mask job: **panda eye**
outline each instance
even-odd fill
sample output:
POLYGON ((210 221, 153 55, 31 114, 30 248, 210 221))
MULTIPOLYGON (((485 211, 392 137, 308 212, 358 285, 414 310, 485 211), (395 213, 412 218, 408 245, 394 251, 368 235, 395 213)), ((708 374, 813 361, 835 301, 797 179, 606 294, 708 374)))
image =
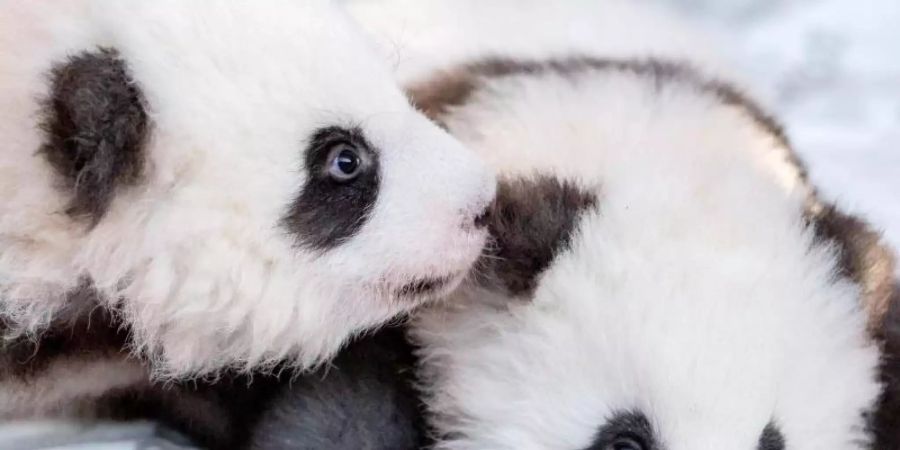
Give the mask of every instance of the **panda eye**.
POLYGON ((638 437, 628 434, 624 434, 615 437, 612 442, 610 442, 604 450, 644 450, 647 448, 638 437))
POLYGON ((333 145, 329 152, 327 166, 328 174, 335 180, 341 182, 346 182, 355 178, 361 173, 364 163, 357 148, 349 143, 342 142, 333 145))

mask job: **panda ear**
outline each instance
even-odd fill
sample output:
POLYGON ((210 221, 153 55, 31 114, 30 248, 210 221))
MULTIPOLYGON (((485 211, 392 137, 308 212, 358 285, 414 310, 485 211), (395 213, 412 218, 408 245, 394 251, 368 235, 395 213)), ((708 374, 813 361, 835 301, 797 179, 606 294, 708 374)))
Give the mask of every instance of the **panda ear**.
POLYGON ((595 190, 582 188, 573 182, 546 175, 538 175, 530 177, 501 180, 498 184, 496 198, 485 221, 492 241, 488 246, 484 257, 477 263, 476 274, 484 287, 517 297, 530 295, 536 287, 538 276, 552 264, 556 256, 568 248, 579 218, 583 212, 598 208, 598 200, 595 190))
POLYGON ((871 228, 869 224, 860 218, 843 212, 832 205, 825 205, 820 211, 809 214, 817 239, 833 243, 838 249, 840 275, 850 279, 861 287, 863 294, 863 306, 868 314, 870 330, 877 334, 882 327, 882 323, 888 314, 896 287, 895 264, 894 254, 882 239, 880 234, 871 228))
POLYGON ((143 148, 148 134, 148 120, 142 95, 129 75, 126 65, 115 50, 102 48, 95 51, 78 54, 53 67, 50 73, 50 94, 44 103, 41 127, 45 134, 45 142, 39 150, 57 174, 64 188, 71 197, 66 213, 73 217, 85 218, 95 224, 102 218, 119 187, 134 184, 140 178, 144 164, 143 148))

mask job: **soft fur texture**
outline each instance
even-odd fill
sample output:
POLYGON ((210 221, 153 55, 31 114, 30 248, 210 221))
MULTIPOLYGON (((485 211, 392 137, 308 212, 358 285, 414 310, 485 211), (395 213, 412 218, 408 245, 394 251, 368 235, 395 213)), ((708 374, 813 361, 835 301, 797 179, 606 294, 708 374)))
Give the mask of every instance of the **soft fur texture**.
MULTIPOLYGON (((384 53, 399 62, 396 73, 412 86, 413 99, 458 138, 485 157, 510 183, 534 189, 525 211, 568 209, 578 220, 565 246, 541 236, 494 235, 497 247, 525 242, 556 256, 545 269, 533 271, 534 294, 524 299, 483 280, 508 278, 492 259, 483 260, 476 278, 445 303, 417 314, 412 333, 421 345, 423 388, 439 449, 606 449, 634 437, 644 448, 672 450, 892 448, 884 405, 896 408, 890 373, 879 370, 879 341, 890 366, 892 341, 868 330, 884 330, 892 285, 891 257, 864 223, 846 219, 819 199, 777 125, 749 96, 727 81, 717 59, 675 23, 615 1, 524 4, 520 2, 356 1, 350 6, 358 21, 383 42, 384 53), (596 207, 574 208, 546 190, 548 176, 597 198, 596 207), (879 404, 880 381, 890 385, 879 404)), ((546 233, 540 214, 511 215, 521 222, 488 228, 546 233)), ((500 197, 494 211, 515 206, 500 197)))
POLYGON ((101 307, 113 310, 130 333, 133 350, 151 358, 156 377, 185 377, 214 373, 226 367, 242 369, 264 367, 284 358, 303 369, 329 358, 349 336, 379 324, 454 287, 480 252, 485 233, 474 221, 493 196, 493 175, 473 155, 414 110, 392 79, 386 67, 332 3, 322 0, 257 2, 235 0, 124 2, 104 0, 53 2, 0 2, 0 304, 5 335, 35 339, 70 306, 71 291, 87 283, 97 294, 101 307), (337 224, 313 222, 314 230, 292 227, 286 217, 309 204, 295 200, 326 172, 311 173, 305 157, 317 132, 333 127, 359 133, 377 154, 377 197, 352 212, 363 223, 329 241, 328 249, 310 245, 306 233, 328 231, 337 224), (442 279, 439 289, 409 291, 409 287, 442 279))
MULTIPOLYGON (((734 63, 718 44, 727 41, 727 36, 711 35, 700 26, 643 0, 571 0, 556 2, 537 0, 495 0, 488 2, 477 0, 342 0, 350 14, 379 46, 380 52, 392 65, 396 79, 413 91, 413 99, 426 113, 438 113, 430 109, 435 105, 451 105, 465 95, 471 74, 458 69, 478 65, 476 72, 504 72, 522 64, 554 61, 571 65, 586 56, 600 56, 607 63, 644 62, 650 59, 688 63, 701 69, 709 81, 726 80, 725 87, 754 96, 753 86, 734 70, 734 63)), ((812 187, 806 184, 805 171, 785 144, 758 156, 786 189, 807 189, 812 198, 812 187)), ((506 168, 518 160, 496 162, 506 168)), ((723 98, 728 103, 740 98, 723 98)), ((530 161, 522 161, 527 168, 530 161)))
POLYGON ((790 449, 848 449, 868 444, 864 413, 873 408, 878 394, 876 345, 866 334, 860 287, 838 276, 838 253, 805 222, 806 190, 785 191, 760 162, 759 156, 782 151, 779 141, 738 106, 726 103, 702 87, 702 76, 669 78, 652 70, 644 73, 600 65, 565 74, 550 70, 485 78, 468 103, 451 109, 441 120, 454 134, 489 157, 506 176, 528 176, 535 171, 578 182, 599 198, 598 208, 583 211, 569 245, 540 276, 532 300, 503 299, 496 291, 472 287, 440 308, 422 313, 413 331, 422 346, 426 390, 433 424, 442 439, 439 448, 508 448, 563 449, 602 448, 603 427, 624 410, 647 418, 652 427, 644 447, 677 450, 774 448, 762 430, 774 423, 790 449))

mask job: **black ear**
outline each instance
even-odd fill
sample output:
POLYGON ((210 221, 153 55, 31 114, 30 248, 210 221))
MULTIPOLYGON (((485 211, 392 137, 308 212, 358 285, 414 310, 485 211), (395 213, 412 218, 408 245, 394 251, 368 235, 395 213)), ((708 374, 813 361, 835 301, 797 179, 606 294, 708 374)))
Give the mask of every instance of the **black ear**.
POLYGON ((598 201, 595 192, 581 188, 571 181, 560 180, 552 176, 539 175, 531 177, 501 180, 498 185, 496 198, 486 219, 491 241, 484 257, 478 262, 476 272, 483 286, 504 291, 508 294, 517 296, 528 295, 535 289, 538 276, 549 267, 556 256, 568 247, 578 219, 583 211, 597 207, 598 201))
POLYGON ((102 218, 118 187, 134 183, 140 178, 144 163, 143 149, 148 133, 148 120, 142 95, 130 77, 125 63, 113 49, 100 49, 71 57, 50 71, 50 97, 44 102, 41 126, 46 136, 40 151, 56 172, 71 197, 67 212, 70 216, 87 218, 94 224, 102 218))

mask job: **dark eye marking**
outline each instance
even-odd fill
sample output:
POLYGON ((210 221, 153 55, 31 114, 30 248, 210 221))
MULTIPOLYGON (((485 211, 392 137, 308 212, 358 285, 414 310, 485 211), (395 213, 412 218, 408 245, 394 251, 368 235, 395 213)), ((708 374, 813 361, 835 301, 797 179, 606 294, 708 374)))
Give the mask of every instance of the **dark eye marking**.
POLYGON ((297 197, 291 205, 283 220, 284 225, 295 235, 301 245, 318 250, 327 250, 337 246, 354 236, 362 227, 368 218, 378 196, 380 178, 378 155, 357 128, 328 127, 316 131, 309 141, 305 154, 304 168, 308 178, 297 197))
POLYGON ((583 211, 597 207, 598 200, 594 192, 582 189, 574 183, 551 176, 538 175, 533 177, 501 180, 498 185, 496 198, 488 214, 482 220, 486 222, 492 241, 485 258, 479 261, 479 273, 486 278, 482 280, 488 287, 503 289, 511 295, 528 295, 534 289, 538 275, 548 268, 556 256, 567 248, 578 219, 583 211))
POLYGON ((643 413, 633 411, 629 412, 617 412, 601 427, 594 440, 585 450, 659 450, 652 425, 643 413))
POLYGON ((758 450, 784 450, 786 445, 784 437, 776 423, 773 421, 766 425, 759 439, 758 450))
POLYGON ((117 189, 124 185, 136 184, 142 173, 145 157, 143 153, 149 127, 143 96, 131 78, 126 64, 115 50, 102 48, 95 51, 80 53, 53 67, 50 73, 50 94, 43 104, 41 127, 45 135, 45 141, 39 151, 56 172, 71 196, 66 213, 74 217, 85 217, 96 224, 104 215, 117 189))

